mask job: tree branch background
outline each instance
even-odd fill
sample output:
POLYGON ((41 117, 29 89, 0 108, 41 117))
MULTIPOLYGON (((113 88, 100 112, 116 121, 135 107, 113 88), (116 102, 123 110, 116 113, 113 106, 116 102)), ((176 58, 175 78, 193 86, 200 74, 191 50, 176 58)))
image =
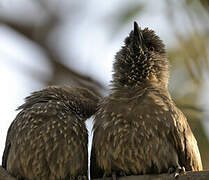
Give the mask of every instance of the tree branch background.
POLYGON ((123 44, 122 42, 133 26, 133 20, 137 20, 142 27, 149 27, 155 30, 160 37, 164 40, 167 48, 170 64, 170 80, 169 89, 177 105, 186 115, 196 137, 198 141, 203 163, 204 169, 209 169, 209 148, 208 133, 209 135, 208 111, 209 97, 207 93, 209 89, 209 8, 209 4, 207 0, 184 0, 180 1, 170 0, 159 1, 133 0, 128 1, 122 0, 112 0, 111 2, 91 0, 89 1, 81 1, 37 0, 0 0, 0 78, 1 82, 0 95, 0 99, 6 99, 0 104, 0 111, 7 112, 1 119, 0 123, 2 132, 0 141, 1 155, 3 151, 7 129, 17 113, 13 110, 23 102, 23 98, 33 91, 49 85, 57 85, 68 84, 85 87, 89 88, 99 95, 104 95, 108 93, 109 88, 108 83, 111 79, 111 66, 114 59, 114 55, 123 44), (14 92, 15 86, 18 82, 22 85, 20 92, 14 92), (13 81, 9 80, 7 71, 17 72, 11 74, 13 81), (4 98, 7 96, 13 98, 11 101, 4 98), (19 54, 19 51, 25 53, 25 57, 19 54), (10 111, 5 111, 6 106, 10 108, 10 111))

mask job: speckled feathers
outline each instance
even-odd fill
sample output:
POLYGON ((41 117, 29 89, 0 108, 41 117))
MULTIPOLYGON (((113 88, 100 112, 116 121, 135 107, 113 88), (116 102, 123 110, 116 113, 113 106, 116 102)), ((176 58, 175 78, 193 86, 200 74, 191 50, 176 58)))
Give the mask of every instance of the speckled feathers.
POLYGON ((164 44, 154 32, 146 28, 142 31, 135 22, 134 29, 125 40, 125 45, 116 55, 114 65, 114 69, 112 85, 112 92, 101 102, 98 110, 96 113, 94 121, 94 132, 91 155, 91 166, 90 170, 91 178, 100 178, 104 176, 111 176, 114 172, 117 176, 130 175, 167 173, 171 167, 174 170, 183 167, 188 171, 202 170, 202 165, 200 155, 196 141, 184 115, 174 104, 167 89, 168 79, 168 61, 166 56, 164 44))
POLYGON ((113 76, 114 78, 113 82, 113 86, 122 87, 126 86, 132 87, 139 86, 143 83, 155 82, 160 83, 164 86, 167 86, 168 78, 168 61, 166 56, 165 47, 163 43, 157 35, 153 31, 146 28, 143 31, 139 28, 137 29, 142 36, 140 42, 139 42, 138 38, 134 32, 136 30, 134 29, 125 40, 125 44, 122 48, 116 55, 114 65, 114 72, 113 76))
POLYGON ((52 180, 77 178, 79 176, 84 176, 88 177, 88 133, 85 124, 85 120, 93 114, 95 113, 99 98, 89 91, 84 89, 64 86, 65 87, 49 87, 43 90, 32 93, 32 95, 26 98, 26 100, 24 104, 17 109, 21 110, 9 128, 3 158, 3 167, 7 169, 11 174, 18 178, 24 178, 32 180, 52 180))

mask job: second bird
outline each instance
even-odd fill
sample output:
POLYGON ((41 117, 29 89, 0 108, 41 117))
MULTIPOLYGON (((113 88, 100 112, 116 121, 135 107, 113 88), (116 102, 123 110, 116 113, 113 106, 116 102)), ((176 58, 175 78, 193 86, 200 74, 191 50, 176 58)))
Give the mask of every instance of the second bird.
POLYGON ((114 65, 114 70, 111 94, 103 100, 95 117, 93 142, 91 154, 91 178, 100 178, 105 176, 118 175, 118 176, 125 175, 156 174, 172 171, 177 171, 183 167, 188 171, 195 171, 202 170, 202 164, 196 140, 190 128, 184 115, 175 105, 167 89, 168 81, 168 62, 164 45, 157 35, 153 31, 146 28, 143 30, 139 28, 135 21, 134 29, 125 40, 125 44, 122 48, 116 55, 114 65))
POLYGON ((9 128, 2 162, 5 169, 15 177, 18 179, 29 180, 67 180, 88 179, 88 133, 85 124, 85 120, 95 113, 99 98, 86 89, 65 86, 63 87, 49 87, 43 90, 35 92, 30 96, 26 98, 26 102, 17 109, 21 109, 21 110, 9 128))

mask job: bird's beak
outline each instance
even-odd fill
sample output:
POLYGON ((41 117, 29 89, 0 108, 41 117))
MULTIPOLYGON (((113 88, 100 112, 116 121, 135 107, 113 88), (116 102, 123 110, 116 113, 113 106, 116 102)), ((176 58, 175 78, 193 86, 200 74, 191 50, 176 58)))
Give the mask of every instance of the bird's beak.
POLYGON ((141 49, 142 51, 143 49, 143 36, 139 27, 137 23, 138 22, 134 22, 134 35, 136 38, 138 42, 139 46, 141 49))

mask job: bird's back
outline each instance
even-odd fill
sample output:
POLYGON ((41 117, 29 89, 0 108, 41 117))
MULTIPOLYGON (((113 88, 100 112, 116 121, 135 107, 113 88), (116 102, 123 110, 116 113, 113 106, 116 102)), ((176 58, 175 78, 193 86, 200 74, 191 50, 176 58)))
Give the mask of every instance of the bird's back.
MULTIPOLYGON (((9 128, 7 138, 3 159, 3 167, 7 169, 13 176, 33 180, 47 180, 70 179, 70 177, 85 176, 87 177, 88 167, 88 151, 87 147, 88 143, 88 135, 84 120, 86 120, 75 113, 75 103, 79 102, 78 98, 76 102, 71 98, 77 98, 72 92, 68 92, 63 89, 57 88, 49 88, 48 91, 40 91, 35 93, 27 99, 25 104, 21 106, 22 110, 17 116, 9 128)), ((95 108, 96 106, 96 100, 95 102, 95 108)))

